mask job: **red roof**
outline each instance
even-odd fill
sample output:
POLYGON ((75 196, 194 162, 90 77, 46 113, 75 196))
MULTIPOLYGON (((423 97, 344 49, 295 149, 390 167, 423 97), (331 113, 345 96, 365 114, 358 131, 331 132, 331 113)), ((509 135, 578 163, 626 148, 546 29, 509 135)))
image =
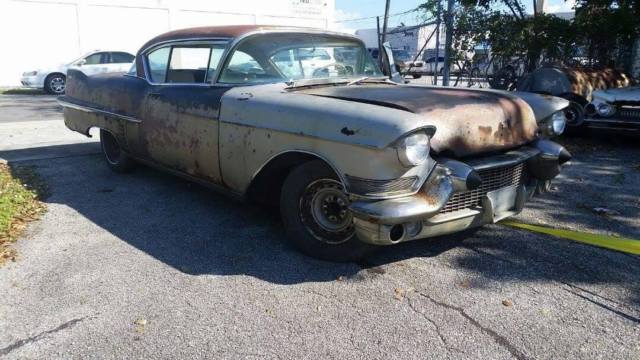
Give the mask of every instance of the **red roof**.
POLYGON ((231 25, 229 26, 211 26, 187 28, 172 31, 156 36, 144 44, 141 49, 145 49, 157 43, 174 40, 179 40, 193 38, 235 38, 243 35, 247 33, 263 30, 292 29, 299 30, 308 30, 310 29, 267 25, 231 25))

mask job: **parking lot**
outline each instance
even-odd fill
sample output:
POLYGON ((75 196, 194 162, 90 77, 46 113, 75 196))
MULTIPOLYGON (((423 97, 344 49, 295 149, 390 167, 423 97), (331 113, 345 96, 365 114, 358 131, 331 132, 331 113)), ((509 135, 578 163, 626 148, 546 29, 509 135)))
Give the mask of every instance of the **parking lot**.
MULTIPOLYGON (((376 255, 361 263, 334 264, 308 258, 287 247, 278 216, 255 206, 238 203, 201 187, 145 167, 123 176, 110 171, 100 156, 97 141, 65 130, 61 113, 52 96, 0 95, 0 157, 15 165, 32 165, 49 186, 48 211, 42 219, 31 224, 16 245, 20 257, 0 270, 0 358, 138 358, 151 356, 169 358, 358 358, 369 359, 406 358, 435 359, 446 358, 537 359, 584 358, 640 359, 640 257, 495 224, 487 226, 468 238, 447 237, 382 248, 376 255)), ((548 193, 531 202, 515 221, 640 240, 640 146, 637 139, 592 135, 581 138, 560 139, 575 156, 548 193)))

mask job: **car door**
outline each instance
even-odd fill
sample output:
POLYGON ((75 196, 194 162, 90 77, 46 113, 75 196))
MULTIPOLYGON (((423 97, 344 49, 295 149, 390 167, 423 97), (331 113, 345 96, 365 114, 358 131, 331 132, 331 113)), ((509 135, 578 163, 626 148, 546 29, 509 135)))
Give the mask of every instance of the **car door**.
POLYGON ((116 72, 125 72, 129 70, 135 57, 131 54, 124 52, 110 52, 110 63, 109 67, 111 71, 116 72))
POLYGON ((144 103, 144 112, 140 135, 145 156, 155 163, 174 170, 215 183, 221 182, 218 154, 219 117, 220 100, 223 94, 230 87, 211 85, 226 44, 223 40, 212 42, 184 42, 153 49, 145 55, 144 59, 150 84, 144 103))
POLYGON ((77 69, 89 76, 94 75, 100 73, 104 73, 109 71, 110 56, 108 52, 97 52, 87 56, 82 61, 77 64, 77 69))

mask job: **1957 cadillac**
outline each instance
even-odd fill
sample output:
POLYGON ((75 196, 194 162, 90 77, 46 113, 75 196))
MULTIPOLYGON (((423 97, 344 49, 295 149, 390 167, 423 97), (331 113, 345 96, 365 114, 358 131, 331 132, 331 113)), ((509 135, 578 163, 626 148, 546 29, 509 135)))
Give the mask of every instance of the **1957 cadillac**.
POLYGON ((107 163, 114 171, 125 172, 138 162, 151 165, 244 199, 258 199, 279 206, 287 236, 293 245, 308 255, 340 262, 361 257, 377 246, 465 231, 518 213, 534 193, 560 172, 560 166, 572 157, 563 147, 546 139, 564 131, 566 100, 533 94, 393 84, 379 71, 361 40, 348 35, 308 29, 256 26, 227 26, 186 29, 163 34, 146 43, 136 55, 136 67, 130 73, 89 76, 70 70, 66 95, 60 98, 67 128, 88 135, 91 128, 99 128, 102 150, 107 163), (316 61, 318 53, 336 60, 330 63, 316 61))

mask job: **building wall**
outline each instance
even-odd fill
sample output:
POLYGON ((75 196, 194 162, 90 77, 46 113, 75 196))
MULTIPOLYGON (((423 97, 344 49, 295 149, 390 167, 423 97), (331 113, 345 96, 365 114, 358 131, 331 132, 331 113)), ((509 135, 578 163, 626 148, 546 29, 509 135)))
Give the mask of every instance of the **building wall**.
MULTIPOLYGON (((414 28, 409 28, 405 30, 397 29, 390 29, 386 38, 394 49, 403 49, 408 51, 411 56, 415 56, 422 48, 435 28, 435 25, 431 25, 414 28)), ((363 40, 368 47, 377 47, 377 29, 360 29, 355 32, 356 36, 363 40)), ((435 49, 436 43, 436 36, 434 34, 425 48, 425 52, 435 49)), ((444 27, 441 27, 440 38, 440 48, 444 49, 444 27)))
POLYGON ((61 63, 67 63, 87 52, 97 49, 115 49, 135 53, 142 44, 155 35, 171 30, 194 26, 244 24, 280 25, 327 28, 333 23, 335 0, 162 0, 0 0, 0 44, 3 56, 0 68, 0 86, 18 86, 21 72, 61 63))

